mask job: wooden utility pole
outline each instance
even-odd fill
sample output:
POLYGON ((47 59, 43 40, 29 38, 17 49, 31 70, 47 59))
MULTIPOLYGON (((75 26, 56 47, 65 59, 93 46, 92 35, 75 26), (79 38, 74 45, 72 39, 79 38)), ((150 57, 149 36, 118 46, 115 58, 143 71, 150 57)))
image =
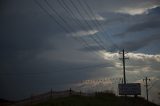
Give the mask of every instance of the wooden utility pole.
POLYGON ((147 77, 144 79, 142 80, 145 81, 146 93, 147 103, 148 101, 148 81, 149 81, 151 80, 147 77))
POLYGON ((122 58, 119 59, 122 59, 123 63, 123 79, 124 81, 123 80, 124 84, 126 84, 126 80, 125 67, 125 59, 129 59, 125 57, 126 52, 125 52, 123 48, 122 52, 119 52, 119 54, 122 54, 122 58))

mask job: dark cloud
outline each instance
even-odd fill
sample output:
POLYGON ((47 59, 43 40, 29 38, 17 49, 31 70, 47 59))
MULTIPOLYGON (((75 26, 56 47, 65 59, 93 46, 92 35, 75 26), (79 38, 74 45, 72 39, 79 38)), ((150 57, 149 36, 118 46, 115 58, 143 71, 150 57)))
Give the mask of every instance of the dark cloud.
MULTIPOLYGON (((126 32, 127 33, 136 32, 150 29, 160 28, 160 20, 150 20, 150 21, 143 23, 137 24, 129 28, 128 29, 126 32)), ((122 34, 120 35, 122 35, 126 36, 125 35, 124 33, 122 34)))
MULTIPOLYGON (((52 7, 58 12, 59 16, 49 8, 44 0, 36 0, 47 10, 45 11, 37 4, 32 0, 18 0, 12 1, 6 0, 0 3, 0 29, 1 27, 0 33, 1 37, 0 42, 0 46, 1 50, 0 55, 0 76, 2 87, 0 91, 1 97, 10 98, 21 98, 34 93, 46 91, 51 88, 56 89, 67 89, 68 85, 77 81, 93 78, 91 79, 108 76, 120 76, 120 67, 116 68, 119 62, 110 60, 105 60, 103 55, 98 52, 105 49, 98 45, 102 45, 105 47, 106 51, 115 52, 119 49, 124 49, 130 51, 138 51, 147 53, 144 48, 151 49, 155 49, 155 54, 159 53, 159 19, 159 7, 153 8, 148 11, 148 14, 132 15, 125 13, 119 13, 118 10, 122 10, 125 8, 133 9, 137 8, 141 9, 145 8, 149 8, 159 4, 159 1, 152 1, 140 0, 129 1, 123 0, 121 1, 105 0, 100 1, 94 0, 81 1, 84 6, 87 1, 96 16, 100 17, 99 20, 93 19, 89 17, 81 6, 75 1, 76 6, 85 18, 85 19, 81 17, 74 7, 68 0, 64 0, 71 9, 75 15, 72 18, 71 14, 64 10, 57 0, 53 1, 48 0, 52 7), (103 29, 99 29, 95 24, 98 21, 103 29), (92 31, 97 30, 97 34, 90 34, 86 31, 92 31), (81 31, 87 35, 83 35, 76 36, 76 33, 81 32, 81 31), (98 41, 96 42, 91 38, 94 38, 98 41), (82 40, 83 38, 88 44, 88 45, 82 40), (78 21, 82 24, 77 24, 78 21)), ((153 71, 159 69, 157 64, 152 66, 153 71)), ((141 65, 140 62, 135 61, 135 65, 141 65)))
MULTIPOLYGON (((153 48, 157 45, 158 46, 156 42, 160 40, 159 37, 160 22, 159 18, 155 18, 160 15, 156 12, 159 10, 159 7, 155 7, 157 8, 153 8, 147 11, 149 12, 146 14, 137 15, 130 17, 130 20, 134 20, 135 23, 130 22, 127 27, 125 26, 126 27, 124 31, 123 30, 120 32, 116 34, 113 34, 113 36, 115 39, 119 39, 119 42, 117 42, 119 46, 126 49, 130 51, 139 51, 143 52, 144 48, 150 45, 152 45, 152 47, 151 48, 153 48)), ((150 52, 147 53, 155 53, 154 50, 152 52, 152 49, 151 50, 150 52)), ((128 20, 128 18, 124 17, 124 19, 128 20)), ((123 23, 120 24, 123 25, 123 23)))
POLYGON ((85 47, 80 49, 80 50, 90 52, 96 51, 105 50, 99 46, 88 46, 90 47, 85 47))
POLYGON ((147 15, 144 14, 140 17, 149 17, 149 19, 148 19, 144 22, 136 24, 128 28, 125 33, 122 33, 119 35, 124 36, 130 33, 135 32, 146 30, 153 29, 157 29, 158 28, 159 30, 160 26, 160 19, 156 18, 156 16, 157 18, 160 14, 159 15, 160 7, 155 7, 157 8, 153 8, 149 10, 148 9, 147 15))
POLYGON ((148 15, 151 15, 155 14, 156 15, 160 15, 160 7, 158 6, 154 8, 148 10, 148 15))
POLYGON ((138 15, 137 17, 135 16, 132 18, 136 17, 135 18, 139 17, 137 18, 141 18, 140 17, 144 18, 145 21, 143 22, 136 23, 128 28, 127 29, 126 31, 116 35, 116 36, 120 36, 121 37, 126 36, 131 33, 134 32, 138 32, 146 30, 160 28, 160 23, 159 25, 160 21, 159 18, 155 18, 157 17, 157 14, 154 13, 158 13, 160 7, 155 7, 157 8, 153 8, 149 10, 148 10, 147 14, 138 15))
MULTIPOLYGON (((150 44, 154 43, 155 41, 159 41, 160 39, 160 38, 159 34, 155 34, 157 35, 152 35, 144 37, 140 39, 138 39, 132 40, 134 39, 131 40, 123 41, 119 46, 126 49, 128 51, 136 51, 144 47, 149 45, 150 44)), ((158 44, 157 46, 159 46, 158 44)))

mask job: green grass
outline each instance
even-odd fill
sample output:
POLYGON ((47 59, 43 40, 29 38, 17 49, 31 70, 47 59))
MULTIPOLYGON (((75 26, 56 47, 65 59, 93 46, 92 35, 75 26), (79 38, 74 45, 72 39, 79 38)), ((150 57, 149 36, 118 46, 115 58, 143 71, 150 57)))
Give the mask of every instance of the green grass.
POLYGON ((59 98, 53 99, 51 99, 51 98, 44 102, 39 103, 37 104, 32 105, 34 106, 158 106, 152 103, 148 103, 142 98, 124 97, 118 97, 113 94, 108 93, 104 93, 102 94, 97 94, 94 96, 83 96, 73 95, 66 97, 59 98))

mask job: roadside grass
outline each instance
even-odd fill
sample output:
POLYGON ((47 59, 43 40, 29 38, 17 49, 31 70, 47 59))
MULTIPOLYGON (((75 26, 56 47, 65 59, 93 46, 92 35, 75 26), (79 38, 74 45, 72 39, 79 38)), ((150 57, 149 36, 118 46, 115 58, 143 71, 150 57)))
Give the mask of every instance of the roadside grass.
POLYGON ((116 96, 114 94, 108 93, 98 93, 93 96, 83 96, 75 95, 71 95, 67 97, 56 98, 55 100, 55 98, 51 98, 44 102, 39 103, 31 105, 34 106, 156 106, 158 105, 149 102, 148 104, 147 101, 142 98, 138 97, 136 98, 132 97, 116 96))

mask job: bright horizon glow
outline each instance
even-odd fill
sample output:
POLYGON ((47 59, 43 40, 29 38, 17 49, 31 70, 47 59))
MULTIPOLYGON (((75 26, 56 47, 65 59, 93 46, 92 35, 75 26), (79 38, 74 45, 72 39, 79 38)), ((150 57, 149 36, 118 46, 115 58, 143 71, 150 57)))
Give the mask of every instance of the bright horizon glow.
POLYGON ((135 8, 128 7, 122 8, 116 11, 116 12, 121 13, 123 13, 131 15, 137 15, 144 14, 148 14, 148 10, 158 7, 160 5, 155 5, 151 7, 147 7, 135 8))

